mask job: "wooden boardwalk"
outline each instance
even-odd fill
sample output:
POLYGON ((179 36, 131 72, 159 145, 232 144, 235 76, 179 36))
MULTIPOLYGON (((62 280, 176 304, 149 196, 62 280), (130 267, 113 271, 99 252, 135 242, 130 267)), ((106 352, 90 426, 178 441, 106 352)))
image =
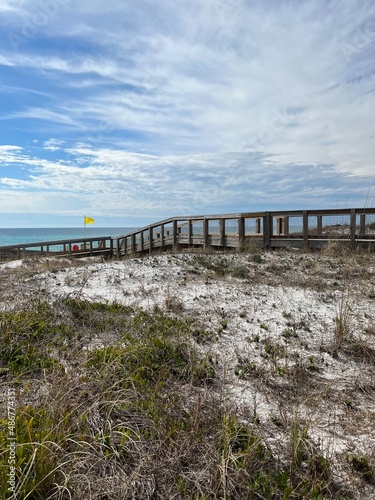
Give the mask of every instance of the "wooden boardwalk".
POLYGON ((352 247, 360 245, 375 249, 375 208, 346 208, 342 209, 251 212, 228 214, 175 217, 152 224, 118 237, 104 237, 42 242, 0 247, 0 260, 20 258, 36 254, 43 255, 82 257, 96 255, 121 258, 126 256, 178 248, 194 247, 224 249, 241 249, 258 247, 267 249, 292 247, 305 248, 321 248, 333 241, 346 243, 352 247))
POLYGON ((9 260, 18 259, 35 256, 51 256, 74 257, 83 257, 97 255, 113 256, 113 238, 109 236, 107 237, 86 238, 67 240, 59 240, 29 243, 14 245, 0 246, 0 260, 9 260))

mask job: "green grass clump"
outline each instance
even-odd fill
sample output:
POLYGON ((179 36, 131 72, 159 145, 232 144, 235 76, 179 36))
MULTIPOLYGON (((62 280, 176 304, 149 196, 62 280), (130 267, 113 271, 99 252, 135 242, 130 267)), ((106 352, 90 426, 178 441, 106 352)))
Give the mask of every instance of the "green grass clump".
POLYGON ((144 344, 140 342, 135 342, 127 346, 110 346, 93 350, 85 366, 94 368, 100 372, 106 372, 108 368, 115 372, 116 376, 125 379, 134 376, 134 380, 153 381, 159 378, 163 379, 168 376, 172 376, 182 380, 196 382, 202 380, 207 381, 215 377, 215 368, 211 361, 206 358, 198 360, 195 353, 187 343, 174 343, 169 340, 155 337, 144 344))
POLYGON ((371 466, 369 458, 365 455, 355 454, 349 454, 348 457, 348 462, 350 463, 354 470, 358 472, 367 482, 371 483, 375 483, 375 472, 372 466, 371 466))
MULTIPOLYGON (((261 433, 260 419, 240 418, 229 404, 218 377, 217 368, 210 355, 202 353, 202 344, 211 340, 215 334, 198 327, 196 322, 156 310, 151 312, 110 304, 98 303, 69 298, 50 305, 42 301, 32 303, 21 311, 3 312, 0 316, 2 343, 0 354, 1 367, 11 366, 11 371, 4 374, 5 385, 17 386, 16 431, 17 444, 15 461, 16 475, 15 498, 38 500, 94 498, 175 499, 254 498, 290 499, 335 498, 328 459, 315 452, 306 431, 294 422, 290 434, 292 443, 281 460, 267 445, 261 433), (64 359, 65 369, 57 369, 47 362, 64 359)), ((7 499, 8 460, 11 453, 7 420, 0 421, 0 496, 7 499)), ((246 358, 239 358, 236 374, 244 380, 264 375, 263 368, 246 358)), ((276 366, 285 353, 283 346, 266 339, 262 354, 276 366)))
POLYGON ((249 273, 248 268, 245 266, 235 266, 231 272, 231 276, 236 278, 245 279, 248 277, 249 273))
POLYGON ((53 319, 54 315, 53 309, 48 303, 40 301, 33 301, 27 309, 21 311, 3 312, 0 313, 0 366, 2 370, 6 369, 10 369, 14 377, 27 374, 37 374, 44 370, 51 370, 59 366, 59 363, 53 355, 52 347, 60 342, 62 337, 70 335, 70 329, 65 324, 57 322, 53 319))
POLYGON ((235 374, 241 379, 248 379, 254 377, 260 377, 265 375, 265 369, 256 363, 244 357, 239 357, 237 364, 235 368, 235 374))

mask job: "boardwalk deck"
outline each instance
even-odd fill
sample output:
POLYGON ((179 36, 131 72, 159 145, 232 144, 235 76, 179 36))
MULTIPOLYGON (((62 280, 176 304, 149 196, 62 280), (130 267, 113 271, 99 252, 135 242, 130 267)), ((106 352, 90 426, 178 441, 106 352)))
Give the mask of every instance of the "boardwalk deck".
POLYGON ((120 258, 125 256, 174 248, 195 247, 222 249, 226 248, 239 249, 248 246, 270 249, 290 247, 309 248, 321 248, 333 241, 345 243, 353 247, 357 245, 375 248, 375 208, 356 208, 261 212, 251 212, 228 214, 175 217, 152 224, 118 237, 106 237, 53 241, 4 246, 0 248, 0 260, 23 257, 35 254, 80 257, 98 255, 120 258))

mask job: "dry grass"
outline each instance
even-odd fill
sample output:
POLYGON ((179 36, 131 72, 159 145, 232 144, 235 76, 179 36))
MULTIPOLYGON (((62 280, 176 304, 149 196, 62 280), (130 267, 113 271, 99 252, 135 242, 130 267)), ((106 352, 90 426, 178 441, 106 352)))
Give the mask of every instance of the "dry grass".
MULTIPOLYGON (((100 278, 100 269, 90 266, 77 268, 33 262, 31 267, 1 271, 0 284, 2 297, 0 362, 2 395, 14 387, 17 401, 17 470, 15 499, 153 499, 342 498, 369 499, 375 496, 375 433, 375 347, 373 301, 374 254, 312 253, 293 252, 255 253, 206 254, 179 253, 126 261, 120 266, 103 265, 109 272, 100 278), (86 297, 96 279, 125 300, 135 299, 128 305, 86 297), (139 293, 133 298, 131 283, 139 293)), ((10 452, 5 398, 0 422, 2 498, 10 498, 6 476, 10 452)))

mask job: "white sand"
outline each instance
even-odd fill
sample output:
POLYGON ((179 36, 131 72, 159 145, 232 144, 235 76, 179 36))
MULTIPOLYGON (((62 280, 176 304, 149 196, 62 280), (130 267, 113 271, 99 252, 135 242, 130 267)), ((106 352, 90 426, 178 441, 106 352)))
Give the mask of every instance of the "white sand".
POLYGON ((242 415, 256 417, 270 444, 286 438, 274 421, 290 422, 294 412, 303 417, 310 436, 322 453, 334 460, 344 453, 375 454, 375 360, 358 359, 341 349, 334 353, 335 318, 341 314, 348 327, 351 341, 375 350, 375 294, 375 256, 366 256, 344 265, 335 258, 321 255, 281 252, 263 254, 263 263, 254 263, 250 254, 207 255, 169 254, 118 261, 97 262, 86 258, 86 265, 53 269, 53 262, 49 262, 49 270, 28 279, 47 291, 54 300, 67 295, 95 301, 115 302, 152 311, 156 306, 168 313, 193 318, 204 328, 214 333, 214 340, 197 346, 203 352, 211 354, 217 365, 219 377, 225 382, 225 395, 242 415), (265 373, 241 380, 235 373, 239 357, 247 359, 265 373), (232 269, 245 268, 245 278, 235 278, 230 273, 220 277, 203 262, 222 266, 232 269), (278 345, 284 352, 266 357, 267 345, 278 345), (299 365, 302 375, 301 380, 293 385, 292 368, 299 365), (298 395, 291 398, 291 391, 297 391, 298 395), (344 277, 347 270, 351 276, 344 277))

